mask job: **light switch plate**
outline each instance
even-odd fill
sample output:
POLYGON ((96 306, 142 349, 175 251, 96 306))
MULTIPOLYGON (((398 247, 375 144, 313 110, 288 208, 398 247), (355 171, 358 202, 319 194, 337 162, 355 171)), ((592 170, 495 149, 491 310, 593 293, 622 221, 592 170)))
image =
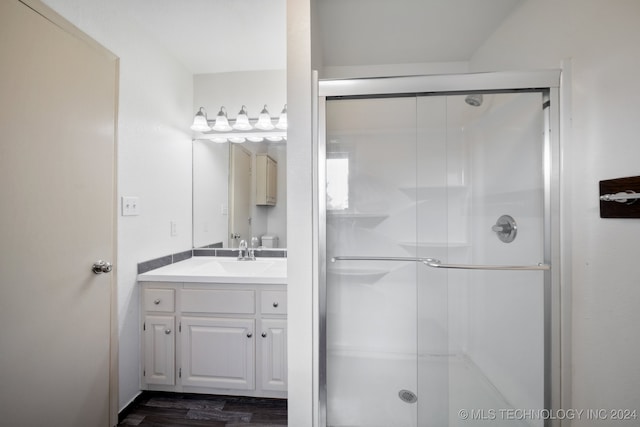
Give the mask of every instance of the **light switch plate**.
POLYGON ((134 216, 140 214, 140 209, 139 198, 135 196, 122 196, 121 200, 122 212, 122 216, 134 216))

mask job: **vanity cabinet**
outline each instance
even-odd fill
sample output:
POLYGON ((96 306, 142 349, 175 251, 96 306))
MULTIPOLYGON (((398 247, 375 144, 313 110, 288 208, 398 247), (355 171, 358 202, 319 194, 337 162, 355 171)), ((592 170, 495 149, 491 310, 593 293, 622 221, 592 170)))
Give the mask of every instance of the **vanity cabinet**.
POLYGON ((256 205, 264 205, 271 206, 276 205, 277 199, 277 161, 272 158, 268 155, 260 152, 256 157, 256 205))
POLYGON ((142 367, 142 388, 151 390, 238 395, 261 397, 287 397, 287 351, 286 290, 285 285, 238 284, 170 283, 142 282, 143 329, 144 333, 142 367))
POLYGON ((261 382, 263 389, 274 391, 287 391, 287 320, 281 317, 287 314, 287 296, 285 291, 262 291, 261 306, 260 312, 262 316, 260 328, 261 333, 260 338, 262 351, 260 356, 261 366, 261 382))
POLYGON ((261 322, 261 343, 262 352, 260 356, 262 377, 261 380, 262 388, 266 390, 287 392, 287 333, 286 320, 276 319, 263 319, 261 322))
POLYGON ((182 385, 201 387, 219 388, 239 390, 254 390, 255 386, 254 327, 254 319, 242 319, 207 317, 185 317, 182 320, 181 346, 182 354, 182 385))
POLYGON ((147 288, 143 292, 144 310, 143 333, 145 350, 143 376, 145 382, 149 384, 170 385, 175 385, 175 317, 174 313, 175 301, 175 289, 168 289, 147 288))

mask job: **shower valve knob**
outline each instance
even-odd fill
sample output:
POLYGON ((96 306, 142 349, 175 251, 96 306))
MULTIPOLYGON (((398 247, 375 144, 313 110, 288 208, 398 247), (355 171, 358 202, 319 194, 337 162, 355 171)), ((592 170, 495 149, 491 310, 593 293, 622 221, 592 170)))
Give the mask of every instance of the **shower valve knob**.
POLYGON ((517 234, 517 224, 514 218, 509 215, 502 215, 491 228, 492 231, 495 232, 500 241, 506 243, 510 243, 516 238, 517 234))

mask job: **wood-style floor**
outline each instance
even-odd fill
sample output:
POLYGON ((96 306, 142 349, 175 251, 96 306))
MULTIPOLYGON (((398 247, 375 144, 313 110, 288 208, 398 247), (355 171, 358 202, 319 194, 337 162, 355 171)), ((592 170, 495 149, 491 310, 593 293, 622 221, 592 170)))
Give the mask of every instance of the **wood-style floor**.
POLYGON ((121 414, 121 421, 118 425, 124 427, 132 426, 157 427, 190 427, 197 426, 220 427, 287 427, 287 399, 252 398, 248 397, 156 392, 145 392, 121 414))

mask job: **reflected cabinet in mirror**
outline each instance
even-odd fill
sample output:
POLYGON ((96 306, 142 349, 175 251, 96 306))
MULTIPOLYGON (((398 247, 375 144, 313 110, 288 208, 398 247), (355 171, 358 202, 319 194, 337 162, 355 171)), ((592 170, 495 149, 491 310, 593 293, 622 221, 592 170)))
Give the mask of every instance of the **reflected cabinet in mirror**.
POLYGON ((214 247, 237 248, 240 240, 245 240, 250 244, 252 237, 257 237, 260 246, 286 248, 286 143, 261 142, 257 143, 246 142, 241 144, 223 143, 197 139, 193 143, 193 247, 198 248, 214 247))

